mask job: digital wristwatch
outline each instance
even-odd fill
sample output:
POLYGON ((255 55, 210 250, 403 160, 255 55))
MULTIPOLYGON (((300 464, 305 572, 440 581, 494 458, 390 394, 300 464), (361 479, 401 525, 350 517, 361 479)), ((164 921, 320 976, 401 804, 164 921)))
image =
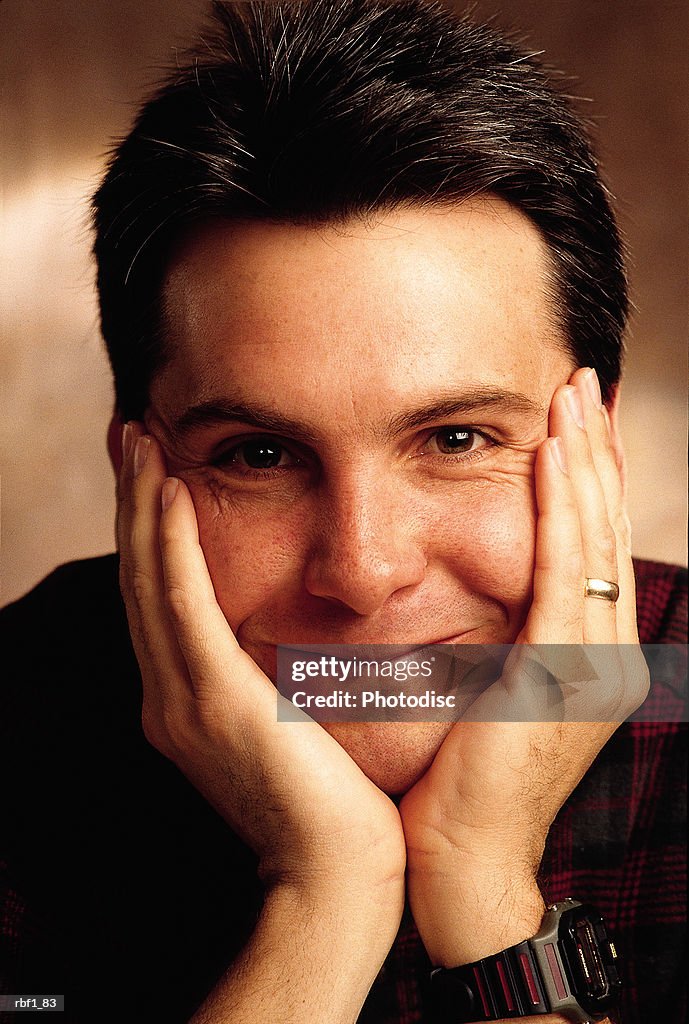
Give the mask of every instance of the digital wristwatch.
POLYGON ((621 987, 617 953, 600 914, 591 906, 568 898, 549 907, 545 914, 539 932, 532 938, 474 963, 452 968, 438 968, 430 973, 434 1020, 437 1024, 464 1024, 557 1013, 570 1021, 582 1024, 603 1020, 616 1005, 621 987))

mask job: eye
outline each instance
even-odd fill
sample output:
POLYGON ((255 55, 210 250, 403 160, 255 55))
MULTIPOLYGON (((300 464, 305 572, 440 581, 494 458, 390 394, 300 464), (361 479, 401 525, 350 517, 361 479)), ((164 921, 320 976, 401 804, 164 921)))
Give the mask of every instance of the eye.
POLYGON ((438 452, 444 455, 461 455, 485 447, 490 443, 488 438, 474 430, 463 426, 441 428, 435 432, 429 440, 429 444, 433 446, 438 452))
POLYGON ((224 465, 233 464, 256 470, 269 470, 294 464, 296 460, 293 455, 274 439, 266 437, 258 437, 243 442, 225 452, 220 460, 224 465))

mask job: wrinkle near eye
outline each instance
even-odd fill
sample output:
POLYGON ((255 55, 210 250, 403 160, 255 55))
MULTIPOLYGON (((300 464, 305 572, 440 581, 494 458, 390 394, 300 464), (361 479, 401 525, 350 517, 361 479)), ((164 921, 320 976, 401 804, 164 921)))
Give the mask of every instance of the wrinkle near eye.
POLYGON ((482 480, 503 482, 507 481, 512 482, 518 479, 522 481, 525 477, 530 484, 533 479, 534 466, 536 454, 535 450, 526 451, 510 450, 508 459, 499 461, 490 465, 481 465, 476 472, 476 478, 482 480))

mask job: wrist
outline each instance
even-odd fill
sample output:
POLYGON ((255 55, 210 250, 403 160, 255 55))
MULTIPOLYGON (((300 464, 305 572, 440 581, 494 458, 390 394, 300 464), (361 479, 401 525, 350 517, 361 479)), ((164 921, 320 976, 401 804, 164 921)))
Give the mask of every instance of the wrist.
POLYGON ((545 905, 534 876, 531 872, 518 873, 507 870, 504 865, 496 866, 486 864, 481 872, 463 871, 433 872, 415 877, 411 872, 408 885, 409 900, 416 925, 432 964, 441 967, 452 967, 473 962, 530 938, 538 931, 544 914, 545 905))
MULTIPOLYGON (((379 957, 381 965, 388 952, 398 931, 404 907, 404 876, 374 881, 354 874, 322 872, 274 880, 266 890, 265 907, 280 908, 280 913, 298 920, 317 922, 317 930, 324 948, 334 952, 341 947, 344 955, 350 956, 355 947, 369 963, 379 957)), ((370 981, 378 973, 375 969, 370 981)))
POLYGON ((406 866, 406 847, 399 814, 390 800, 378 794, 386 802, 374 819, 378 832, 374 835, 365 822, 357 827, 318 832, 313 828, 299 831, 298 842, 271 842, 259 854, 259 876, 267 891, 281 888, 285 891, 301 892, 306 898, 327 902, 335 900, 345 908, 349 903, 358 908, 362 901, 387 907, 403 900, 406 866))
POLYGON ((549 906, 538 930, 533 936, 472 962, 447 969, 436 969, 431 974, 434 1016, 439 1021, 502 1020, 506 1017, 514 1017, 552 1021, 586 1022, 603 1019, 618 1002, 621 984, 616 950, 599 912, 592 906, 568 898, 549 906))
POLYGON ((377 908, 369 908, 365 901, 343 900, 338 892, 303 885, 299 882, 280 880, 267 890, 261 914, 248 944, 210 994, 193 1021, 279 1021, 290 1024, 354 1024, 374 980, 395 937, 397 926, 390 914, 383 922, 377 908))

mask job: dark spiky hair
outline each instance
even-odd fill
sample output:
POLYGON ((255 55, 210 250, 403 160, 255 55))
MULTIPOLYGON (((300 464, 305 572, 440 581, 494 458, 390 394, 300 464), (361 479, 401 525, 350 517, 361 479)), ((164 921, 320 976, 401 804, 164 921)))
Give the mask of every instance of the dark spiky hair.
POLYGON ((491 29, 454 14, 440 3, 421 0, 302 0, 286 3, 231 3, 215 0, 213 31, 143 108, 130 134, 118 145, 94 202, 101 322, 114 373, 118 409, 124 418, 142 417, 152 376, 165 360, 165 339, 160 320, 160 289, 165 268, 181 235, 211 218, 254 219, 315 224, 364 217, 401 205, 458 203, 474 195, 497 194, 525 212, 544 237, 551 256, 553 307, 576 363, 597 368, 605 397, 619 378, 627 303, 621 246, 609 200, 581 124, 538 63, 491 29))

